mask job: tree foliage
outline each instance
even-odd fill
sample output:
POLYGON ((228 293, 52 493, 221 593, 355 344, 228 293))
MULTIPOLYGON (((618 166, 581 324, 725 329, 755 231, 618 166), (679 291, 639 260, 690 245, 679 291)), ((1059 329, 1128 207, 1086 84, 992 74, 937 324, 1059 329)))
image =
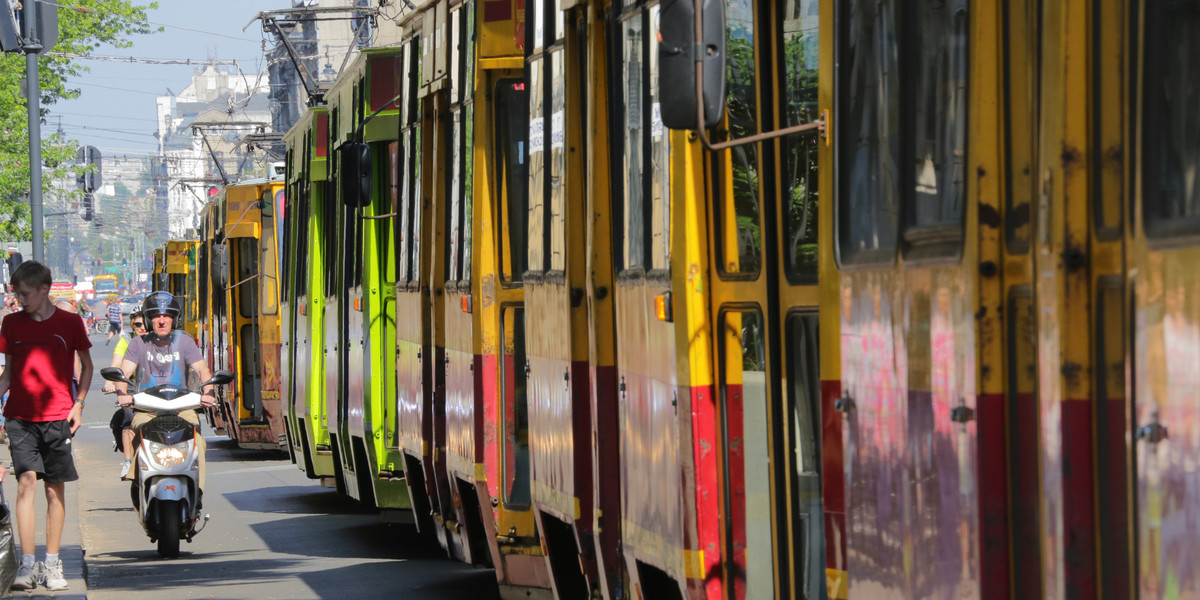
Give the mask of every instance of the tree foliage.
MULTIPOLYGON (((27 105, 21 93, 25 70, 25 56, 17 53, 0 54, 0 240, 30 240, 30 210, 26 199, 29 189, 28 136, 27 105)), ((59 41, 50 52, 86 56, 102 46, 128 47, 132 45, 132 35, 156 32, 147 21, 147 10, 156 8, 157 4, 140 5, 127 0, 76 0, 69 5, 64 4, 58 9, 59 41)), ((85 75, 90 70, 80 59, 42 54, 39 58, 40 99, 43 107, 52 105, 59 100, 79 97, 81 91, 68 81, 85 75)), ((77 173, 74 163, 78 143, 55 135, 43 135, 42 151, 43 165, 43 194, 48 191, 53 180, 77 173)))

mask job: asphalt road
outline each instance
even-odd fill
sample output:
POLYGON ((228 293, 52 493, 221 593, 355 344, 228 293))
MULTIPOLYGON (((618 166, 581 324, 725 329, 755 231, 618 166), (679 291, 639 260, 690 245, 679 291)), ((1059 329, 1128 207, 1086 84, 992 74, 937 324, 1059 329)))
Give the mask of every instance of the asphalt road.
MULTIPOLYGON (((283 454, 237 449, 228 438, 209 436, 205 511, 212 516, 206 528, 172 560, 161 559, 138 523, 130 502, 129 483, 118 480, 120 455, 112 451, 113 439, 107 425, 114 408, 114 397, 100 393, 99 367, 109 365, 112 346, 105 346, 104 335, 93 335, 93 357, 97 370, 84 414, 84 424, 75 439, 80 482, 67 490, 68 502, 77 507, 87 597, 96 600, 120 599, 213 598, 225 599, 388 598, 455 600, 499 598, 493 571, 447 560, 440 548, 421 537, 411 525, 383 524, 377 515, 306 478, 283 454)), ((72 535, 64 535, 64 552, 72 535)))

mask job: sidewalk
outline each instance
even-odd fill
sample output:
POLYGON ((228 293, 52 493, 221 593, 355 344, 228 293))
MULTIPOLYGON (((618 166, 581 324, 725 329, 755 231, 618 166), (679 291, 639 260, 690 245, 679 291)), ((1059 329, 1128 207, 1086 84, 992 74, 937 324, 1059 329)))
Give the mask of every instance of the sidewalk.
MULTIPOLYGON (((86 600, 87 594, 84 573, 83 549, 78 505, 79 481, 66 484, 65 522, 60 551, 60 558, 64 564, 64 574, 69 584, 69 590, 52 593, 43 587, 27 591, 13 590, 8 597, 17 599, 36 598, 63 600, 86 600)), ((45 551, 45 518, 46 504, 43 489, 40 483, 36 497, 37 541, 36 560, 43 560, 45 551)), ((4 496, 14 513, 17 494, 17 483, 11 472, 3 482, 4 496)), ((0 445, 0 458, 6 465, 11 466, 8 447, 0 445)))

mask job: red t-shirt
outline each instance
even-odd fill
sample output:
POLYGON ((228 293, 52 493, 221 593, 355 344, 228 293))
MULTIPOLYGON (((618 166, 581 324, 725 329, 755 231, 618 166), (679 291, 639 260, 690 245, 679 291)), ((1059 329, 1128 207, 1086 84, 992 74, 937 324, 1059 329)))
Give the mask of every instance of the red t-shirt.
POLYGON ((0 325, 0 353, 7 355, 5 368, 11 371, 9 398, 3 412, 5 417, 37 422, 66 420, 76 397, 73 390, 74 360, 76 350, 87 350, 92 346, 82 319, 74 313, 56 308, 54 315, 39 323, 24 311, 8 314, 0 325))

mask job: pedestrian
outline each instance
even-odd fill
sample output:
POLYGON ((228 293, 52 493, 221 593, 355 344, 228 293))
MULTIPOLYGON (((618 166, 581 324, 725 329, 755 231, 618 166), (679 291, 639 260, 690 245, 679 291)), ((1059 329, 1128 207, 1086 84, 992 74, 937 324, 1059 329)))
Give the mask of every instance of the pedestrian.
POLYGON ((108 304, 108 313, 109 327, 108 336, 106 342, 106 346, 110 344, 114 335, 120 335, 123 321, 120 308, 120 302, 116 299, 111 299, 108 304))
POLYGON ((23 555, 12 589, 33 589, 40 581, 48 590, 66 590, 68 585, 64 577, 59 552, 65 516, 65 483, 79 479, 72 457, 71 438, 80 425, 82 408, 91 380, 93 365, 88 351, 91 345, 81 319, 76 315, 55 307, 49 295, 52 279, 50 270, 39 262, 26 260, 10 276, 22 310, 6 316, 0 326, 0 353, 4 354, 7 368, 0 376, 0 395, 9 392, 9 398, 4 408, 5 426, 18 485, 15 517, 23 555), (38 479, 42 479, 47 502, 46 555, 40 563, 34 562, 36 545, 35 497, 38 479), (80 368, 77 383, 72 380, 76 358, 80 368))
MULTIPOLYGON (((132 462, 134 434, 132 427, 134 412, 131 407, 121 407, 120 430, 120 443, 123 456, 123 461, 120 472, 120 478, 124 480, 128 476, 132 462)), ((131 316, 132 339, 138 339, 147 333, 144 316, 139 312, 135 312, 131 316)), ((129 343, 123 334, 119 340, 112 356, 111 366, 121 368, 129 343)), ((105 393, 116 393, 116 385, 112 382, 106 381, 103 388, 105 393)))

